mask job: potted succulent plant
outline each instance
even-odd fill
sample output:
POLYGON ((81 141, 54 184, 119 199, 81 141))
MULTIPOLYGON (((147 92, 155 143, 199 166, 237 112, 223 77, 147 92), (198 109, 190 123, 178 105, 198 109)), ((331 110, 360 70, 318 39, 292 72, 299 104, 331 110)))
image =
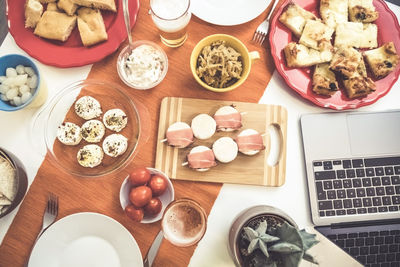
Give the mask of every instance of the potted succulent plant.
POLYGON ((240 213, 234 221, 230 229, 229 238, 229 250, 237 266, 256 267, 260 266, 267 267, 297 267, 303 259, 311 262, 316 263, 312 256, 306 251, 318 242, 313 234, 309 234, 304 230, 299 230, 295 222, 286 214, 280 210, 270 206, 254 206, 240 213))

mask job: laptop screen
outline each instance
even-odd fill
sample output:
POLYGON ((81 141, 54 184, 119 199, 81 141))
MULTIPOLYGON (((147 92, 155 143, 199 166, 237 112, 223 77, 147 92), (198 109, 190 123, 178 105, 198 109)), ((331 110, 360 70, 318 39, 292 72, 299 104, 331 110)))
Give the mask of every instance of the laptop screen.
POLYGON ((357 114, 351 113, 347 115, 347 119, 349 134, 351 153, 356 156, 361 156, 385 154, 394 154, 400 152, 400 112, 381 112, 379 113, 357 114))

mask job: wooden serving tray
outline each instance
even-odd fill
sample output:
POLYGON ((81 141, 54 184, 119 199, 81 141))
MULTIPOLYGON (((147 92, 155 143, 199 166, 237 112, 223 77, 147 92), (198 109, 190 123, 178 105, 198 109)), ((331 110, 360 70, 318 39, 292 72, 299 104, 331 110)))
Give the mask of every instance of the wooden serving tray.
POLYGON ((165 97, 162 101, 160 111, 155 168, 160 169, 171 178, 175 179, 208 182, 247 184, 270 186, 281 186, 285 183, 286 161, 287 117, 287 110, 281 106, 239 102, 170 97, 165 97), (186 157, 192 147, 199 145, 204 145, 211 148, 214 141, 223 136, 237 137, 238 131, 229 133, 225 132, 217 132, 212 138, 205 140, 201 140, 195 139, 194 143, 186 148, 180 149, 168 146, 166 142, 161 142, 165 137, 166 131, 171 124, 178 121, 187 122, 190 126, 192 118, 201 113, 205 113, 213 116, 217 109, 226 105, 234 105, 241 112, 246 112, 242 117, 242 129, 251 128, 256 130, 261 133, 267 133, 264 137, 264 144, 267 148, 254 156, 248 156, 238 153, 238 157, 233 161, 229 163, 218 163, 218 165, 205 172, 199 172, 191 169, 187 166, 182 166, 182 163, 186 162, 186 157), (279 159, 275 166, 271 166, 267 164, 267 160, 271 146, 271 142, 268 133, 267 129, 271 124, 280 130, 281 143, 279 159))

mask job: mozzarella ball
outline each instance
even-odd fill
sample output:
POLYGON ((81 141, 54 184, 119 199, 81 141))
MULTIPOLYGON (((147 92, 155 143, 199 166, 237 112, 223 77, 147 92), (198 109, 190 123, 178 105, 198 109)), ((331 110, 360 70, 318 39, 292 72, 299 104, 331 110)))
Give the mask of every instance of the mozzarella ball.
POLYGON ((17 75, 17 71, 13 68, 9 67, 11 68, 7 68, 6 71, 6 75, 8 78, 11 77, 16 77, 17 75))
POLYGON ((16 67, 16 71, 19 75, 24 74, 25 74, 25 67, 22 65, 17 65, 16 67))

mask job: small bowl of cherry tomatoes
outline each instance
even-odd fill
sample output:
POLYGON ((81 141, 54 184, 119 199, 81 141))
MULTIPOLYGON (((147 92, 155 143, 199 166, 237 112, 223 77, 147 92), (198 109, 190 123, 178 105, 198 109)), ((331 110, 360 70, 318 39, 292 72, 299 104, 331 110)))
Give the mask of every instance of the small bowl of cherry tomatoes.
POLYGON ((147 167, 138 167, 131 171, 128 177, 122 183, 120 191, 120 203, 122 208, 128 217, 135 221, 143 223, 152 223, 160 220, 167 205, 174 200, 174 189, 169 177, 162 172, 156 169, 147 167))

